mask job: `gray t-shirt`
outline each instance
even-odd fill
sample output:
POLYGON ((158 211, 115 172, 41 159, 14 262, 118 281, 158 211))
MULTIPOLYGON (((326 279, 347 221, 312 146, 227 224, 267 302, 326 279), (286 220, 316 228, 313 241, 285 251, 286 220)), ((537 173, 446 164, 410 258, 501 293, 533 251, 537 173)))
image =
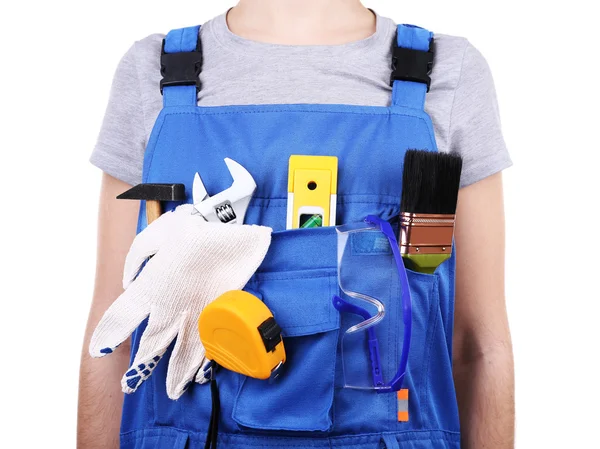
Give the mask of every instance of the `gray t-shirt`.
MULTIPOLYGON (((197 104, 204 106, 262 104, 313 103, 388 106, 391 100, 390 74, 391 52, 396 26, 392 20, 377 15, 376 33, 365 39, 348 44, 328 46, 296 46, 267 44, 241 38, 229 31, 224 14, 204 23, 200 32, 203 54, 203 65, 200 77, 202 85, 197 104)), ((439 151, 458 153, 463 157, 462 187, 467 186, 511 166, 511 161, 502 135, 493 79, 485 59, 465 38, 436 34, 436 50, 431 88, 427 95, 425 108, 432 119, 439 151)), ((141 183, 144 152, 153 126, 163 103, 159 88, 161 43, 164 35, 154 34, 134 43, 118 64, 107 109, 97 143, 91 157, 91 162, 107 173, 132 185, 141 183)))

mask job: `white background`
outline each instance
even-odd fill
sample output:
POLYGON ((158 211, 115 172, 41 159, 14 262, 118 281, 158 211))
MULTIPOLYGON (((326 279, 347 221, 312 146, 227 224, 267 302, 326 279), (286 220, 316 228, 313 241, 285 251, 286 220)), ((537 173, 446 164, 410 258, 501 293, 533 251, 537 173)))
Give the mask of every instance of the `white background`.
MULTIPOLYGON (((96 215, 100 173, 87 162, 101 123, 114 70, 119 59, 134 40, 173 28, 201 23, 222 12, 234 2, 128 0, 80 1, 3 1, 0 13, 0 152, 0 186, 3 199, 0 214, 0 329, 3 354, 0 363, 0 447, 74 447, 75 437, 78 366, 82 337, 92 294, 95 259, 96 215)), ((590 0, 555 1, 529 0, 478 1, 474 0, 372 1, 364 3, 398 22, 415 23, 438 32, 466 36, 484 53, 494 73, 503 120, 504 131, 515 165, 505 173, 507 224, 507 301, 514 344, 517 386, 517 448, 599 447, 600 396, 598 362, 600 337, 598 275, 598 222, 599 141, 598 40, 590 0)))

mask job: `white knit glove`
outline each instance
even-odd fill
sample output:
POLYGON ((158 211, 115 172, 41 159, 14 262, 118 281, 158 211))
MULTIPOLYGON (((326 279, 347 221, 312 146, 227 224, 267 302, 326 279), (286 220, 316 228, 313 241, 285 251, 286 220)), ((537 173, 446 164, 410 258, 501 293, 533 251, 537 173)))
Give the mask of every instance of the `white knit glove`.
POLYGON ((172 399, 178 399, 198 373, 197 381, 204 381, 204 373, 198 372, 205 359, 205 352, 198 333, 198 318, 205 306, 225 292, 243 288, 262 262, 270 245, 272 229, 261 226, 209 223, 197 214, 193 214, 194 206, 186 203, 172 212, 165 213, 137 235, 126 258, 123 281, 124 291, 108 309, 95 330, 90 343, 90 353, 93 358, 109 354, 133 332, 145 318, 150 317, 142 336, 134 362, 121 381, 124 393, 132 393, 149 377, 170 344, 177 337, 176 343, 170 359, 167 374, 167 394, 172 399))

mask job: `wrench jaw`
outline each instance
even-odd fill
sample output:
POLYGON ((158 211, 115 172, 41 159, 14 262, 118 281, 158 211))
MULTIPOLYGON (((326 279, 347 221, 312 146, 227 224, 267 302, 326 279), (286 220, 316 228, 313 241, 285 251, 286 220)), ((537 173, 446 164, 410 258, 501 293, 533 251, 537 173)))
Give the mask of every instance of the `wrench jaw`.
POLYGON ((233 180, 232 188, 223 191, 227 192, 231 190, 236 192, 241 198, 247 195, 252 195, 256 188, 256 184, 250 173, 241 165, 235 161, 229 158, 225 158, 224 160, 229 170, 233 180))
POLYGON ((256 184, 250 173, 241 165, 229 158, 225 158, 225 162, 230 172, 233 179, 233 183, 231 187, 223 191, 212 197, 209 196, 199 174, 197 172, 194 178, 193 189, 193 199, 195 211, 201 215, 208 222, 235 223, 243 224, 246 212, 253 194, 256 189, 256 184))
POLYGON ((199 207, 204 200, 208 197, 208 194, 199 174, 200 173, 196 173, 194 177, 193 185, 192 190, 192 196, 194 207, 193 214, 198 214, 203 215, 199 207))

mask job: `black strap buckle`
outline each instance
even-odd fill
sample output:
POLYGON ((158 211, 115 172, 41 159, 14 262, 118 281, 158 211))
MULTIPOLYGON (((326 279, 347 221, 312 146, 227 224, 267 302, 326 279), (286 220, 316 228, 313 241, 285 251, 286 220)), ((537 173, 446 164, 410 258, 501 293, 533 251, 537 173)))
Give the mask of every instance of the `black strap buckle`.
POLYGON ((397 46, 397 40, 393 49, 392 62, 392 72, 390 81, 390 85, 393 85, 394 81, 399 80, 418 82, 423 83, 427 85, 427 92, 429 92, 431 81, 430 75, 433 69, 434 53, 434 40, 432 37, 428 51, 422 51, 397 46))
POLYGON ((195 51, 187 52, 165 53, 165 42, 163 39, 161 55, 161 74, 163 77, 160 82, 160 90, 162 95, 164 87, 176 86, 195 85, 199 92, 201 86, 199 77, 202 66, 202 55, 200 41, 195 51))

